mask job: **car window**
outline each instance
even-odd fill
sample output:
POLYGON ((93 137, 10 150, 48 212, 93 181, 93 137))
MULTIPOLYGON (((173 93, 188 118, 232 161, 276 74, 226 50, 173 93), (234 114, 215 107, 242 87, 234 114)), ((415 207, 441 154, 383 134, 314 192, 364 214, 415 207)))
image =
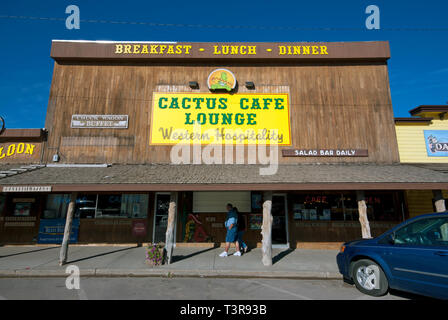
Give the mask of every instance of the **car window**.
POLYGON ((430 246, 448 246, 448 218, 444 217, 432 217, 418 220, 407 225, 395 232, 395 244, 402 244, 430 246))

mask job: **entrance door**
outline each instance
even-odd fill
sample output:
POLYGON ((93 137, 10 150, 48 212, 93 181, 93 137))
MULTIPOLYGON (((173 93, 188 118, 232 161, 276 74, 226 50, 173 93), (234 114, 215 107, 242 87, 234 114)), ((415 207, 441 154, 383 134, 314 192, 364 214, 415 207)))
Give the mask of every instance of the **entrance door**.
POLYGON ((167 225, 168 219, 168 212, 170 200, 170 193, 156 193, 155 198, 154 222, 153 235, 153 243, 165 242, 167 225))
POLYGON ((272 214, 273 218, 272 233, 272 245, 283 245, 288 244, 289 240, 288 238, 287 217, 287 200, 285 194, 274 194, 272 200, 272 214))

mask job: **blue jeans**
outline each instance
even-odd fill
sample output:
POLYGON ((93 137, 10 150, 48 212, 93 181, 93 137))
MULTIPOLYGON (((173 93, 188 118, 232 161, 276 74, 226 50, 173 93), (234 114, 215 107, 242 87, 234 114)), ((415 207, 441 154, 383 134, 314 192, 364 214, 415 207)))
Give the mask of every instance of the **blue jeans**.
POLYGON ((247 248, 247 244, 245 243, 244 242, 242 238, 244 233, 244 231, 238 231, 237 240, 241 249, 243 249, 247 248))

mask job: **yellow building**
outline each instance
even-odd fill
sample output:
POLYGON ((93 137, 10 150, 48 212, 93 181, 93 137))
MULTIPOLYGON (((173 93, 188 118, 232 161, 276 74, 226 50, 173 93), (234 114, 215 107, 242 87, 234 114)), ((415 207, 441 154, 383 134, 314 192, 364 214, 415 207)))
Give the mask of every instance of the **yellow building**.
MULTIPOLYGON (((412 164, 428 168, 442 172, 448 172, 448 105, 423 105, 409 111, 412 117, 404 118, 395 118, 395 125, 399 151, 400 161, 402 163, 412 164)), ((430 190, 407 190, 406 195, 409 213, 409 217, 413 217, 417 215, 436 211, 434 204, 434 199, 438 195, 430 190)), ((448 190, 442 190, 442 195, 444 199, 448 198, 448 190)))

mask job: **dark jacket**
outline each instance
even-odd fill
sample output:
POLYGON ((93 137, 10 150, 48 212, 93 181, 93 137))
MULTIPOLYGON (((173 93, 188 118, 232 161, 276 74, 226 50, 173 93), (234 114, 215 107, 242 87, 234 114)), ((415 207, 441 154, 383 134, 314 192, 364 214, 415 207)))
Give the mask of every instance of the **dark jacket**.
POLYGON ((246 230, 246 223, 244 217, 245 216, 238 211, 238 231, 242 231, 246 230))

